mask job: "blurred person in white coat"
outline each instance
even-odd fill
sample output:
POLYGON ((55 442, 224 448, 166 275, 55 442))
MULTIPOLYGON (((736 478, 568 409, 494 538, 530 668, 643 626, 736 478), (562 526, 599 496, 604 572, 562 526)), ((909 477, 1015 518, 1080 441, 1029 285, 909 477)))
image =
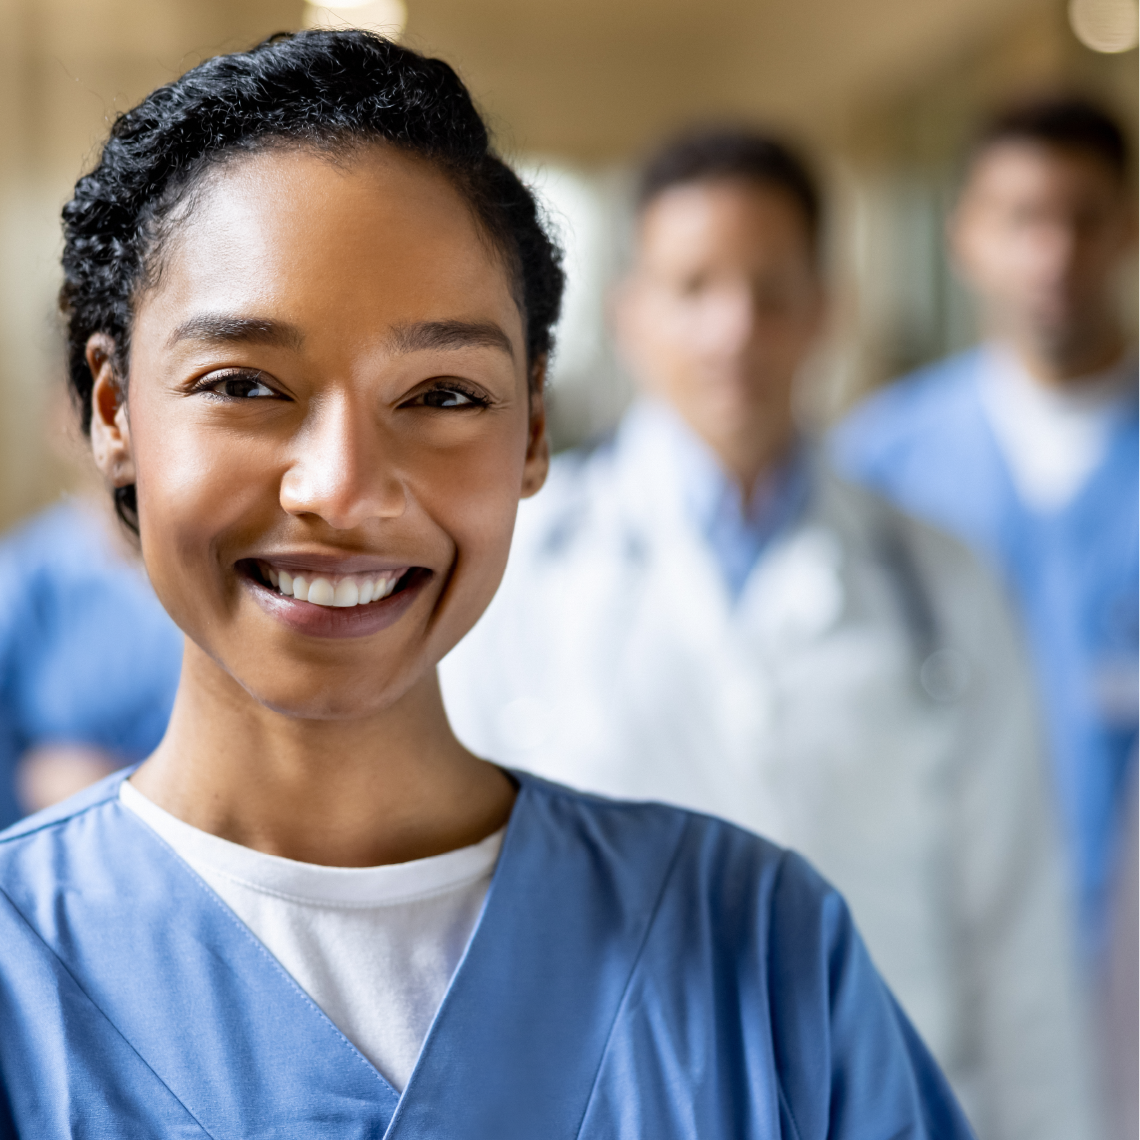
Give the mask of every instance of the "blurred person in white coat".
POLYGON ((1140 858, 1140 804, 1138 794, 1136 756, 1131 765, 1131 783, 1122 799, 1122 819, 1118 825, 1113 877, 1110 883, 1110 900, 1106 951, 1098 987, 1101 1084, 1106 1107, 1105 1140, 1133 1140, 1140 1135, 1140 1047, 1137 1030, 1137 1017, 1140 1006, 1140 858))
POLYGON ((610 439, 557 459, 546 489, 522 507, 504 585, 479 625, 440 666, 446 702, 460 737, 478 753, 573 785, 618 796, 659 799, 720 815, 803 852, 844 891, 880 968, 951 1078, 982 1140, 1076 1140, 1093 1135, 1067 900, 1032 686, 1020 640, 1000 590, 963 546, 833 475, 794 426, 793 386, 819 336, 826 306, 819 262, 821 198, 804 164, 781 143, 743 131, 704 131, 675 140, 648 165, 641 183, 634 264, 615 301, 617 336, 642 395, 610 439))

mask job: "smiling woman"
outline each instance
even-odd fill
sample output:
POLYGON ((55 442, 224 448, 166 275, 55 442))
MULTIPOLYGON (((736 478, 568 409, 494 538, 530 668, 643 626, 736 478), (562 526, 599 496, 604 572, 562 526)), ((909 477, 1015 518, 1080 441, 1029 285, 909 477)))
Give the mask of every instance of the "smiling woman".
POLYGON ((435 666, 480 617, 504 572, 518 500, 540 489, 547 468, 542 385, 563 278, 529 192, 489 149, 486 130, 451 68, 368 34, 310 32, 204 63, 124 116, 65 211, 64 308, 70 321, 72 382, 96 455, 163 604, 187 636, 181 684, 167 736, 147 760, 0 836, 0 1135, 519 1137, 965 1137, 968 1131, 933 1064, 872 967, 841 901, 801 860, 731 826, 669 808, 596 800, 475 758, 454 739, 440 699, 435 666))

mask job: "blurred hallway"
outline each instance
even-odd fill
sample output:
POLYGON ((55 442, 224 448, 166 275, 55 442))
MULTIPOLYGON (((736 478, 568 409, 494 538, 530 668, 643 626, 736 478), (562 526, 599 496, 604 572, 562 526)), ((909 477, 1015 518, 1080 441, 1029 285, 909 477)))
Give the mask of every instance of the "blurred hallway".
MULTIPOLYGON (((978 110, 1008 91, 1055 83, 1075 84, 1100 96, 1135 124, 1136 51, 1105 55, 1081 46, 1059 0, 963 0, 955 5, 919 6, 899 0, 768 0, 764 4, 579 0, 573 5, 545 6, 514 0, 410 0, 405 41, 455 62, 490 115, 506 153, 564 186, 554 205, 581 227, 593 280, 582 284, 558 369, 557 442, 573 441, 613 420, 624 396, 601 330, 601 287, 620 250, 613 230, 590 227, 565 199, 586 187, 595 199, 612 200, 626 165, 667 129, 699 118, 726 117, 766 122, 800 139, 820 155, 838 205, 832 256, 838 290, 834 353, 825 364, 820 411, 829 418, 858 392, 971 339, 973 316, 944 263, 939 219, 953 183, 955 154, 978 110)), ((6 33, 0 46, 0 94, 8 110, 0 127, 5 162, 0 172, 0 388, 11 410, 0 426, 0 527, 54 499, 74 479, 44 441, 52 384, 62 372, 53 314, 57 282, 58 210, 112 117, 148 90, 209 55, 244 45, 274 31, 302 26, 304 7, 294 0, 187 3, 182 0, 2 0, 6 33)))

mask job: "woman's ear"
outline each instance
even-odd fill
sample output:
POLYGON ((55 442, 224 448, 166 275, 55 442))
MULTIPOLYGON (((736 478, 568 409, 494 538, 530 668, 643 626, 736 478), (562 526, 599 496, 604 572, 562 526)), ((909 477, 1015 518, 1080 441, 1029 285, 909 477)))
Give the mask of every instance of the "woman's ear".
POLYGON ((529 417, 527 450, 520 496, 525 499, 538 492, 544 484, 549 469, 550 449, 546 429, 545 403, 543 394, 547 361, 545 355, 535 361, 529 381, 529 417))
POLYGON ((86 359, 94 380, 90 432, 94 461, 106 480, 114 487, 126 486, 137 481, 130 447, 129 428, 125 392, 115 371, 114 364, 115 343, 106 333, 95 333, 88 340, 86 347, 86 359))

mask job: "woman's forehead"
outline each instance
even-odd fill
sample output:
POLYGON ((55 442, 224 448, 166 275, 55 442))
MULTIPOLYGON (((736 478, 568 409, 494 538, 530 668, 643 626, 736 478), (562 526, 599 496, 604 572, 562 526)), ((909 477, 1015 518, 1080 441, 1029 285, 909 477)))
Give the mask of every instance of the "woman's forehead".
POLYGON ((306 324, 316 320, 342 325, 360 321, 394 326, 424 320, 487 320, 501 323, 523 351, 523 328, 505 262, 485 238, 467 202, 444 175, 426 161, 389 147, 368 145, 331 155, 302 148, 274 148, 227 162, 209 174, 195 191, 183 217, 175 221, 163 250, 155 287, 140 300, 138 322, 145 325, 147 310, 162 309, 169 319, 173 311, 200 307, 207 298, 212 310, 275 312, 280 319, 306 324))

